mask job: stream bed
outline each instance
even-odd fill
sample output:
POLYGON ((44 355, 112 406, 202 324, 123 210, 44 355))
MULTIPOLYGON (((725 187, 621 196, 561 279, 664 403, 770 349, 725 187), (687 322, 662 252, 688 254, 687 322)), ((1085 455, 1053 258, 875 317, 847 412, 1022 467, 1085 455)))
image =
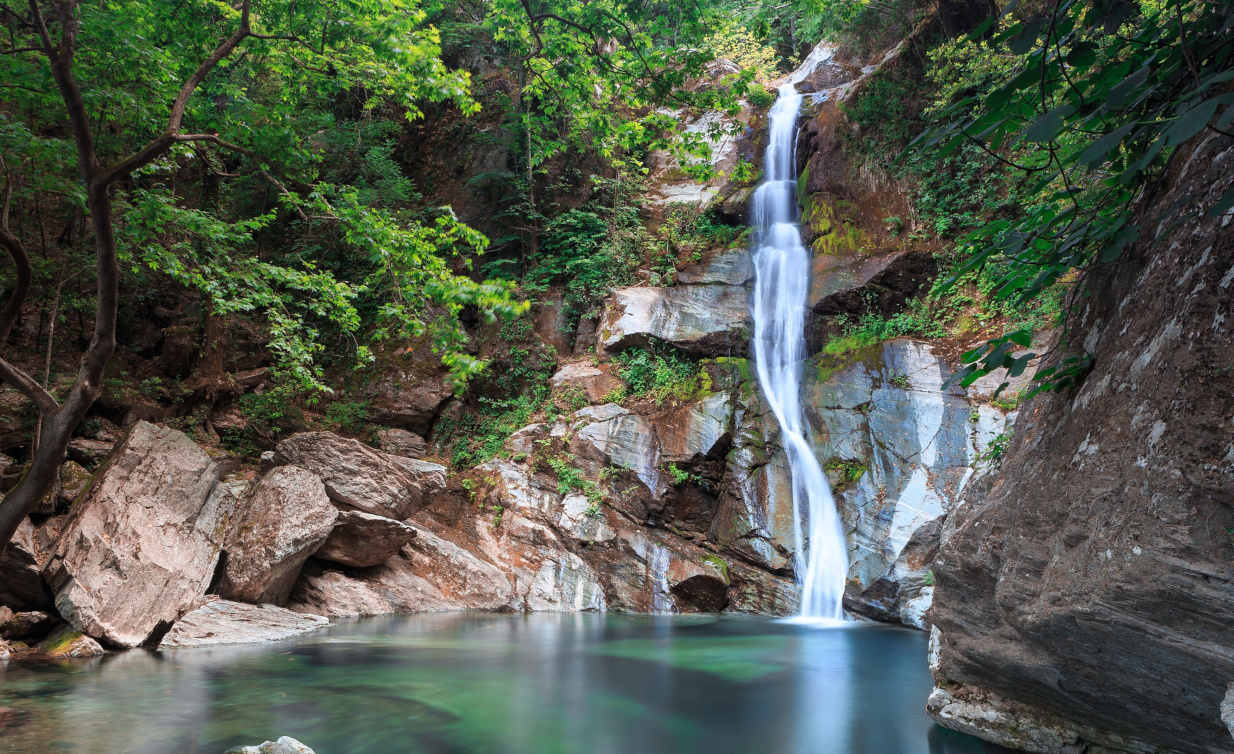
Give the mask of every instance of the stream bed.
POLYGON ((904 628, 863 624, 823 629, 752 617, 454 613, 382 617, 340 622, 316 634, 276 644, 163 652, 133 651, 90 660, 32 665, 12 663, 0 671, 0 706, 14 710, 22 724, 0 730, 0 752, 74 752, 78 754, 217 754, 229 747, 290 735, 323 754, 397 753, 518 754, 707 754, 756 752, 766 754, 977 754, 994 750, 973 739, 934 726, 923 710, 932 683, 926 666, 927 634, 904 628))

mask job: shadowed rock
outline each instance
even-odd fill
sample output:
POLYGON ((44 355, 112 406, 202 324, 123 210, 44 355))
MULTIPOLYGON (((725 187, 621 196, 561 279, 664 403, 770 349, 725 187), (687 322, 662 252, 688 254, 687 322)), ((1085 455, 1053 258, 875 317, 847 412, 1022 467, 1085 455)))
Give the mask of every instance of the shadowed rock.
POLYGON ((216 588, 217 593, 225 598, 247 602, 281 604, 288 596, 304 563, 326 540, 334 526, 339 513, 331 503, 320 480, 310 472, 295 466, 283 466, 272 470, 262 477, 241 502, 225 544, 226 556, 222 577, 216 588))
POLYGON ((381 564, 393 556, 416 536, 416 530, 403 522, 359 511, 343 511, 339 515, 334 527, 326 541, 314 554, 316 558, 354 567, 367 567, 381 564))

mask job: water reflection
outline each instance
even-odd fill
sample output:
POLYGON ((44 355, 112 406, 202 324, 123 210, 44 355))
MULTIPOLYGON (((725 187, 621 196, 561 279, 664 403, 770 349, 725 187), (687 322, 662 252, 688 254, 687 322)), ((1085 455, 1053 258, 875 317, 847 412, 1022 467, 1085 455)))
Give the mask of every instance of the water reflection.
POLYGON ((523 754, 733 752, 852 754, 976 754, 987 751, 978 741, 934 727, 922 709, 930 688, 924 633, 875 625, 820 629, 743 617, 447 614, 377 618, 340 624, 321 634, 278 645, 156 653, 133 651, 90 663, 11 667, 0 673, 0 704, 27 713, 26 724, 0 733, 0 752, 166 753, 215 754, 233 745, 292 735, 324 754, 427 752, 523 754))

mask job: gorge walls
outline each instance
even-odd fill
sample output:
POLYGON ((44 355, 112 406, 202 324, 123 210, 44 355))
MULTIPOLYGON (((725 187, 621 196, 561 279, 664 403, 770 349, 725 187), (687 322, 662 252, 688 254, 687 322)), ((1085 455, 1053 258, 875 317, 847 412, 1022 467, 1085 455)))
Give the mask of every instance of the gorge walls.
POLYGON ((1052 360, 1086 351, 1093 356, 1093 368, 1076 390, 1034 398, 1023 408, 1009 452, 986 495, 973 495, 950 518, 934 571, 937 584, 931 617, 938 632, 930 713, 943 725, 1031 752, 1234 752, 1234 376, 1231 307, 1234 279, 1234 211, 1213 218, 1195 212, 1174 228, 1175 217, 1213 204, 1234 179, 1234 149, 1228 140, 1203 133, 1174 157, 1164 187, 1142 205, 1143 238, 1114 263, 1097 268, 1076 308, 1070 335, 1052 360))

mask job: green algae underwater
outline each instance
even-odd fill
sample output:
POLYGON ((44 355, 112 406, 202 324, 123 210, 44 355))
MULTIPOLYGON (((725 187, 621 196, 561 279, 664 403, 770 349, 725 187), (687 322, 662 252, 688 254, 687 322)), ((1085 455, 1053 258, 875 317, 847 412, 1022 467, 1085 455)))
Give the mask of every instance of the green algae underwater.
POLYGON ((991 751, 978 741, 935 727, 923 711, 932 682, 926 667, 927 635, 902 628, 856 624, 824 630, 747 617, 449 613, 345 620, 318 634, 276 644, 160 652, 133 651, 93 660, 37 665, 12 664, 0 672, 0 705, 18 710, 23 724, 0 731, 0 752, 72 752, 90 754, 216 754, 230 747, 291 735, 323 754, 406 752, 477 754, 671 753, 970 754, 991 751))

